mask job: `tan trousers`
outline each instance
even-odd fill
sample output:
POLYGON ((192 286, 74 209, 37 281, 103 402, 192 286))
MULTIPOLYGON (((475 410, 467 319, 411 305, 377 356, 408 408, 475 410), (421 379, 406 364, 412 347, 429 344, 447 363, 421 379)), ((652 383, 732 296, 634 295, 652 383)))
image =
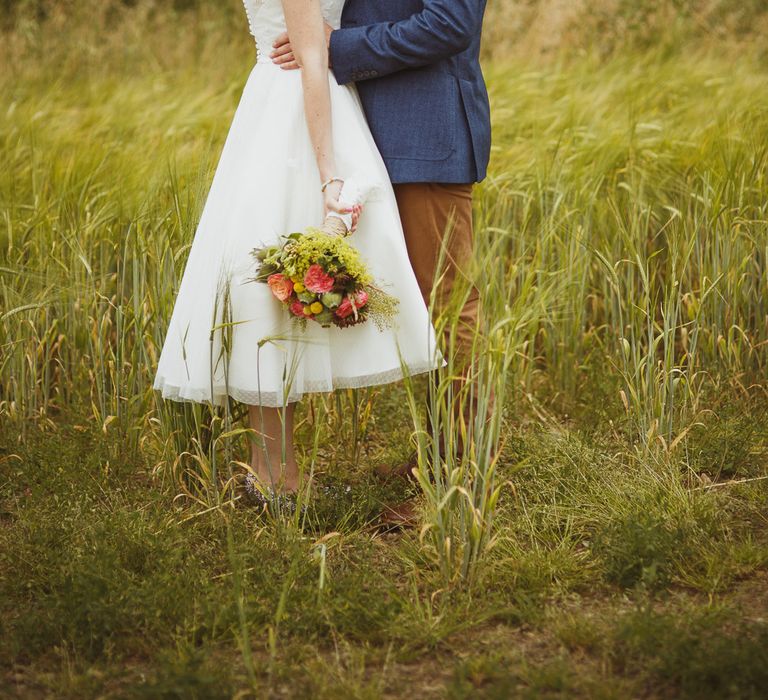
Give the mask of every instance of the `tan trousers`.
MULTIPOLYGON (((461 276, 467 276, 474 243, 472 216, 472 184, 409 183, 393 185, 404 230, 409 257, 425 303, 429 306, 431 293, 436 284, 435 273, 441 250, 442 239, 446 237, 446 248, 436 289, 433 312, 437 315, 444 309, 456 280, 461 276)), ((474 285, 466 302, 460 311, 457 331, 455 353, 461 365, 469 358, 479 312, 479 295, 474 285)))
MULTIPOLYGON (((449 299, 453 286, 462 276, 467 278, 474 245, 472 217, 472 185, 427 183, 394 184, 394 189, 404 230, 409 257, 425 303, 429 305, 432 292, 435 287, 433 318, 443 310, 449 299), (435 274, 441 252, 441 244, 445 237, 446 243, 437 280, 435 274)), ((473 338, 476 332, 480 311, 479 291, 473 284, 459 313, 454 350, 454 359, 461 378, 454 382, 454 396, 465 382, 470 366, 473 338)), ((476 399, 461 412, 467 425, 471 425, 476 408, 476 399)), ((443 347, 448 349, 448 327, 445 332, 443 347)))

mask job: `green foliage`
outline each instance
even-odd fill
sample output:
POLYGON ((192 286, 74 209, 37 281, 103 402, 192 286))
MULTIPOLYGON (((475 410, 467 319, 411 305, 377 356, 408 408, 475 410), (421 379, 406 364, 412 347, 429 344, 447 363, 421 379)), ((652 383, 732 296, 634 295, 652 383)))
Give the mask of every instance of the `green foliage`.
POLYGON ((236 687, 231 673, 226 667, 222 667, 207 649, 183 643, 177 648, 166 650, 160 653, 157 662, 158 669, 143 684, 135 686, 125 695, 130 698, 161 698, 170 700, 176 698, 189 698, 193 700, 227 700, 233 696, 236 687))
POLYGON ((72 443, 83 443, 74 436, 66 434, 36 445, 38 462, 24 460, 25 469, 16 472, 15 480, 28 480, 25 508, 12 509, 15 537, 3 537, 1 568, 16 574, 1 581, 4 601, 24 601, 23 609, 12 612, 13 634, 5 635, 3 642, 22 658, 36 655, 64 642, 90 660, 114 653, 115 639, 120 638, 120 655, 144 648, 146 635, 169 642, 175 629, 188 623, 194 612, 193 594, 204 579, 205 551, 186 549, 182 532, 168 528, 167 517, 160 512, 125 508, 140 492, 146 496, 144 485, 128 485, 125 474, 112 472, 99 454, 71 450, 72 443), (111 517, 101 517, 105 509, 111 517))
POLYGON ((721 406, 715 405, 714 409, 717 419, 713 420, 705 416, 700 424, 694 426, 687 445, 692 467, 699 473, 710 479, 715 480, 751 477, 761 474, 761 455, 758 446, 762 444, 764 438, 760 423, 755 420, 755 414, 766 410, 763 399, 747 400, 736 402, 728 401, 721 406))
POLYGON ((713 608, 682 617, 644 610, 629 615, 619 623, 614 636, 616 647, 610 652, 618 666, 627 669, 649 661, 648 676, 661 688, 672 686, 677 697, 696 699, 723 698, 743 699, 763 697, 768 678, 768 631, 764 624, 745 622, 733 628, 734 610, 713 608))
POLYGON ((517 685, 516 679, 509 674, 507 661, 501 651, 484 656, 474 657, 458 665, 454 670, 454 676, 449 687, 448 697, 452 699, 475 697, 476 698, 498 699, 509 698, 517 685))
POLYGON ((698 520, 694 518, 689 519, 675 512, 675 505, 660 492, 652 502, 628 503, 627 512, 596 533, 594 543, 594 553, 604 561, 607 580, 627 588, 641 583, 649 587, 668 586, 675 569, 675 562, 695 549, 701 537, 698 520))

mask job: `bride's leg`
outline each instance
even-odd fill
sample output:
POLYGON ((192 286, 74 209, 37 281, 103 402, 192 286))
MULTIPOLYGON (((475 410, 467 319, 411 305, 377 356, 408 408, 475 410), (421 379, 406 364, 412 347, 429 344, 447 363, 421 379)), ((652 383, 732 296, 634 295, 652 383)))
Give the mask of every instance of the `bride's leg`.
POLYGON ((249 405, 249 419, 250 427, 255 433, 251 438, 251 466, 260 481, 276 490, 295 491, 299 488, 299 472, 295 457, 293 436, 295 403, 289 403, 285 409, 265 407, 254 405, 249 405))

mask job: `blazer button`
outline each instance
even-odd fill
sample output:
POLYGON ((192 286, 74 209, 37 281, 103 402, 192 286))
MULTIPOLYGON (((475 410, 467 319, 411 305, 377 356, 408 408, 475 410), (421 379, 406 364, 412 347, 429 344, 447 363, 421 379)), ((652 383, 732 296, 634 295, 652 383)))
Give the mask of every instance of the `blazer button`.
POLYGON ((378 71, 374 70, 370 72, 371 77, 375 77, 378 76, 378 71))

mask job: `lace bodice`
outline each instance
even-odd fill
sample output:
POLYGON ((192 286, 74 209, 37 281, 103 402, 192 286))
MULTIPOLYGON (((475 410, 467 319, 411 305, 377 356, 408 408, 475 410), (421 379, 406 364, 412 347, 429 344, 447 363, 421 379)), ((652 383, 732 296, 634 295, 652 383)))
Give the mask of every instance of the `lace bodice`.
MULTIPOLYGON (((250 32, 254 37, 261 53, 269 47, 281 33, 286 32, 286 26, 282 4, 282 0, 244 0, 245 9, 249 24, 250 32)), ((327 23, 335 29, 339 29, 341 16, 345 0, 320 0, 322 13, 327 23)))

